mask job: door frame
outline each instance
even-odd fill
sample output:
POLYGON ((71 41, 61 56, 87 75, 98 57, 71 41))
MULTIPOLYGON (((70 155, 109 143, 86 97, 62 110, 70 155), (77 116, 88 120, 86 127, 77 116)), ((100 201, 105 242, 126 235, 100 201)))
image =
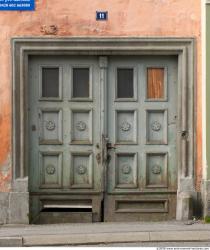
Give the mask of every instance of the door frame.
POLYGON ((176 55, 178 60, 178 90, 177 111, 178 109, 177 143, 178 181, 176 218, 179 220, 185 219, 190 214, 190 202, 186 212, 186 200, 193 200, 196 196, 194 180, 195 180, 196 144, 196 112, 195 108, 196 98, 196 73, 195 38, 165 38, 113 37, 108 37, 104 38, 98 37, 90 37, 40 38, 32 37, 28 38, 23 37, 19 38, 12 38, 11 42, 12 50, 12 64, 13 68, 12 81, 12 161, 13 171, 12 192, 20 196, 23 195, 22 199, 25 203, 24 207, 25 215, 25 221, 26 223, 29 211, 28 176, 29 163, 28 165, 28 119, 27 115, 28 99, 28 64, 29 56, 36 55, 99 55, 100 77, 100 86, 102 95, 101 102, 101 110, 103 110, 101 118, 101 131, 105 136, 107 131, 106 120, 107 66, 107 60, 106 56, 113 55, 176 55))

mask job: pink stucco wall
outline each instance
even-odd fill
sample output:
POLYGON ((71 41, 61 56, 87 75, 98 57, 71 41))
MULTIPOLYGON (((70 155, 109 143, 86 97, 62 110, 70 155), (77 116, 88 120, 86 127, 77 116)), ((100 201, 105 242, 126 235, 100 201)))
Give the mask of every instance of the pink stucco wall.
POLYGON ((10 189, 11 171, 11 92, 11 52, 10 41, 11 37, 24 36, 47 36, 42 33, 42 26, 56 25, 58 28, 58 32, 56 36, 151 36, 186 37, 195 37, 197 42, 196 46, 197 54, 197 115, 197 161, 196 165, 197 187, 199 188, 202 166, 202 154, 201 147, 202 143, 201 104, 201 5, 200 0, 75 0, 36 0, 36 11, 32 12, 0 12, 0 110, 0 191, 7 191, 10 189), (95 10, 107 10, 109 13, 109 18, 107 22, 97 22, 95 19, 95 10))

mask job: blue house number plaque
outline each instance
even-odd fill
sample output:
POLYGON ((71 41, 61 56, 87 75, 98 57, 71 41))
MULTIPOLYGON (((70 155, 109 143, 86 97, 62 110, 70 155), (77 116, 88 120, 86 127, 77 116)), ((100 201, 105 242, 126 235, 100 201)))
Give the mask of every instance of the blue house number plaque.
POLYGON ((0 11, 33 11, 35 8, 35 0, 0 0, 0 11))
POLYGON ((103 21, 108 19, 108 12, 106 11, 96 11, 96 20, 102 20, 103 21))

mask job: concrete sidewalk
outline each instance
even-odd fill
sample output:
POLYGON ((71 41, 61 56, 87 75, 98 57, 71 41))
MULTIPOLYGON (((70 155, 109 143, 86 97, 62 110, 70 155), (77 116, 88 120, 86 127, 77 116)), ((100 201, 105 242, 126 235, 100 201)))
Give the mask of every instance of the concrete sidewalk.
POLYGON ((183 222, 170 221, 172 222, 143 222, 133 223, 129 222, 125 223, 106 223, 80 224, 82 223, 74 224, 64 224, 42 225, 8 225, 0 226, 0 246, 45 246, 68 245, 73 245, 111 243, 116 243, 123 242, 121 243, 142 242, 183 242, 190 241, 199 242, 203 241, 210 242, 210 224, 205 224, 196 221, 193 225, 187 225, 183 222))

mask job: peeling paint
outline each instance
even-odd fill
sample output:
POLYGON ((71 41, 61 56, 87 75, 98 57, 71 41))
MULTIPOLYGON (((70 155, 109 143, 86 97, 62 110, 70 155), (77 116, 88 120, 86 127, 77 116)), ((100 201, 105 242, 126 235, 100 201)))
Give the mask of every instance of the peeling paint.
POLYGON ((9 192, 11 189, 11 180, 12 174, 11 159, 10 154, 4 164, 3 163, 0 167, 0 188, 1 192, 9 192))

